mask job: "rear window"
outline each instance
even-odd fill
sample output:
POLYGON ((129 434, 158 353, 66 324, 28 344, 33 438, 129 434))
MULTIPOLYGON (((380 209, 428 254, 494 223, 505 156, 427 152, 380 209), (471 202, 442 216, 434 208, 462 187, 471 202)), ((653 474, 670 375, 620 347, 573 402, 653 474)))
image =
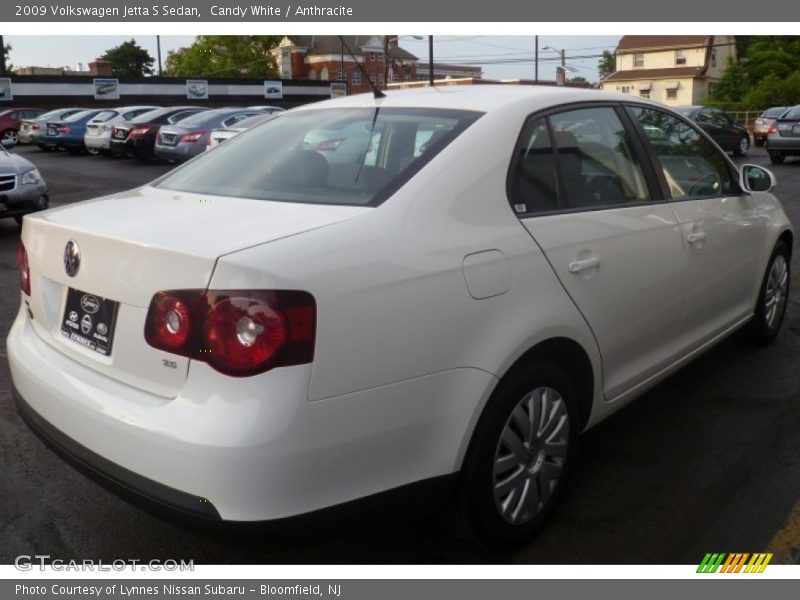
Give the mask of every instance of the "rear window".
POLYGON ((155 187, 195 193, 287 202, 339 205, 376 206, 402 186, 407 180, 481 116, 479 112, 436 109, 386 108, 343 108, 285 113, 239 135, 207 154, 177 169, 157 182, 155 187))
POLYGON ((765 110, 761 117, 766 118, 777 118, 781 116, 787 110, 786 107, 773 107, 765 110))
POLYGON ((691 106, 678 106, 673 108, 676 112, 686 117, 690 117, 698 108, 691 106))
POLYGON ((92 118, 90 122, 102 123, 107 121, 117 116, 119 114, 115 111, 108 110, 110 111, 105 111, 101 112, 92 118))
POLYGON ((171 111, 173 109, 163 108, 158 108, 143 113, 130 120, 131 123, 148 123, 161 116, 171 111))
POLYGON ((203 111, 195 113, 180 120, 182 127, 202 126, 213 121, 221 121, 230 114, 226 111, 208 110, 210 111, 203 111))
POLYGON ((89 118, 96 111, 89 110, 85 110, 68 116, 62 119, 63 121, 68 122, 74 122, 79 121, 85 118, 89 118))
POLYGON ((783 118, 788 119, 796 119, 800 118, 800 106, 799 106, 791 108, 784 116, 783 114, 783 118))

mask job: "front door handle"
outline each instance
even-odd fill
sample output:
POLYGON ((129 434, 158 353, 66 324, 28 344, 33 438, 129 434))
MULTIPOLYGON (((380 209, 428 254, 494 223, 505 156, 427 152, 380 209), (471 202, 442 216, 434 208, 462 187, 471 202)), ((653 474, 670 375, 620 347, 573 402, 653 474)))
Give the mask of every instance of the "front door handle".
POLYGON ((591 258, 580 260, 576 260, 569 263, 568 268, 569 272, 575 274, 580 272, 589 270, 597 268, 601 262, 598 257, 591 258))
POLYGON ((695 244, 700 243, 706 240, 706 232, 694 232, 687 235, 687 242, 690 244, 695 244))

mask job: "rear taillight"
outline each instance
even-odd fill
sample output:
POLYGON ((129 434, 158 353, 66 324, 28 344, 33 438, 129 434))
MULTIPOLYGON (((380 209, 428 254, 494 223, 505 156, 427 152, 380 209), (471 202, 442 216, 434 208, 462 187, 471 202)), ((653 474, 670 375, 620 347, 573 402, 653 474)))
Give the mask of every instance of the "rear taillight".
POLYGON ((30 297, 31 292, 30 285, 30 273, 27 253, 23 243, 20 239, 17 252, 17 258, 20 276, 20 283, 21 291, 30 297))
POLYGON ((30 128, 32 129, 30 130, 38 130, 41 128, 39 124, 35 123, 33 123, 30 128))
POLYGON ((65 125, 62 125, 57 128, 58 133, 63 134, 69 134, 71 130, 70 131, 70 127, 65 125))
POLYGON ((132 137, 139 137, 145 135, 150 131, 150 127, 138 127, 130 130, 128 135, 132 137))
POLYGON ((768 133, 769 134, 777 133, 778 129, 777 122, 773 122, 769 128, 768 133))
POLYGON ((197 142, 199 139, 205 135, 205 131, 196 131, 198 132, 189 133, 182 135, 179 142, 184 142, 193 143, 197 142))
POLYGON ((145 325, 145 338, 148 344, 158 349, 208 363, 215 370, 231 376, 249 376, 264 372, 275 367, 308 363, 313 360, 316 325, 316 305, 313 297, 306 292, 292 291, 239 290, 229 291, 177 290, 156 293, 151 302, 145 325))
POLYGON ((339 139, 331 139, 320 142, 316 145, 316 150, 321 151, 328 151, 335 150, 339 145, 345 141, 344 137, 339 139))

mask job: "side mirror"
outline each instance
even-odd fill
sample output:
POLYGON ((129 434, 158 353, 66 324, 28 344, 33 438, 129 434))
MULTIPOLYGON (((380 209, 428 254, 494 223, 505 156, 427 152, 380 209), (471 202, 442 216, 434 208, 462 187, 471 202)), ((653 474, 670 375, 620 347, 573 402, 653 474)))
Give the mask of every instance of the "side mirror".
POLYGON ((740 169, 740 187, 747 192, 768 192, 778 184, 772 172, 765 168, 757 165, 749 164, 745 164, 740 169))

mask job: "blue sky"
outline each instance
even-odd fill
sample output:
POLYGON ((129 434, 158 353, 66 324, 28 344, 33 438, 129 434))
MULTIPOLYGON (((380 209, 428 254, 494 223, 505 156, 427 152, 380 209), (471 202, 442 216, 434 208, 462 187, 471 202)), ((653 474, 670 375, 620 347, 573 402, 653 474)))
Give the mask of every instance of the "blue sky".
MULTIPOLYGON (((463 64, 494 63, 481 65, 485 78, 534 78, 534 36, 443 35, 434 37, 434 61, 463 64)), ((106 50, 133 37, 139 45, 147 49, 152 56, 156 57, 156 36, 127 36, 91 35, 79 36, 35 35, 31 36, 7 35, 4 41, 12 46, 11 61, 15 66, 68 66, 78 70, 80 62, 84 67, 106 50)), ((540 58, 539 79, 554 79, 556 66, 560 60, 558 52, 544 48, 566 49, 566 62, 574 71, 570 76, 582 76, 591 81, 597 81, 597 57, 605 48, 612 51, 621 36, 539 36, 540 58)), ((428 49, 427 39, 417 41, 410 36, 403 36, 400 45, 422 59, 427 61, 428 49)), ((167 36, 161 36, 162 58, 166 59, 167 51, 191 44, 194 36, 167 36)))

